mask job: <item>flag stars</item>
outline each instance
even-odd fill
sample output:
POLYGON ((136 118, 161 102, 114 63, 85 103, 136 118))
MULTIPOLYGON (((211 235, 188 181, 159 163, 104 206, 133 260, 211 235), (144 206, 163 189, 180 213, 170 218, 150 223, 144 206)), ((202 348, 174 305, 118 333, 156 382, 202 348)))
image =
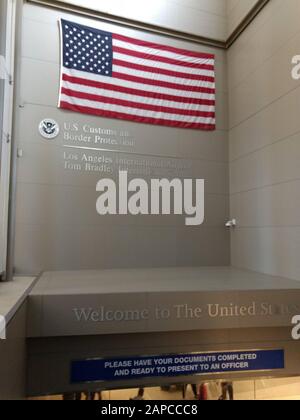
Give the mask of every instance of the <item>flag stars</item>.
POLYGON ((70 68, 99 75, 107 76, 111 75, 112 69, 112 55, 110 51, 112 47, 112 37, 99 32, 99 30, 86 30, 79 26, 75 27, 72 23, 63 25, 64 37, 64 65, 70 68))

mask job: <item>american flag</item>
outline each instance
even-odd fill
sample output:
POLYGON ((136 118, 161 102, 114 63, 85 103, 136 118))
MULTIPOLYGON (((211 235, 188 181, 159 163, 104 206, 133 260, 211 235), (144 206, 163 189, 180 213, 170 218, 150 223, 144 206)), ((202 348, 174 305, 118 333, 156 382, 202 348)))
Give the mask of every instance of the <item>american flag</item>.
POLYGON ((59 107, 67 110, 110 118, 115 118, 143 123, 154 124, 182 128, 209 130, 215 130, 215 88, 214 55, 185 50, 132 38, 114 33, 106 32, 61 19, 62 65, 59 107))

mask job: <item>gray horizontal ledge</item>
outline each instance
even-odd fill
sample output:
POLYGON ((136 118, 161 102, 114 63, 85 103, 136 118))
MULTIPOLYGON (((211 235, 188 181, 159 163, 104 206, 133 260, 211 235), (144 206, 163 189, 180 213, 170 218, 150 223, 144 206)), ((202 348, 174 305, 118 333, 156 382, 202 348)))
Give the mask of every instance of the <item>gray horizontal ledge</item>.
POLYGON ((291 319, 300 309, 300 282, 296 281, 228 267, 206 267, 201 268, 175 268, 78 271, 48 272, 43 274, 29 296, 28 337, 80 336, 114 334, 143 333, 248 328, 275 328, 292 326, 291 319))
POLYGON ((4 316, 7 324, 10 322, 16 313, 22 305, 28 296, 34 285, 36 280, 34 277, 15 277, 14 281, 8 282, 4 282, 0 283, 0 315, 4 316))

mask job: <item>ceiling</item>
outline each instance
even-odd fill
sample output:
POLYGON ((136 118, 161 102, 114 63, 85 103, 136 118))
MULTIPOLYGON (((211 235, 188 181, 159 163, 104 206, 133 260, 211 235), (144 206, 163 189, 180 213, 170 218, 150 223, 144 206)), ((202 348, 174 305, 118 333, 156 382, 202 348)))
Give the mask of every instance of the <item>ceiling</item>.
POLYGON ((139 0, 99 0, 57 0, 61 3, 66 3, 90 9, 99 12, 105 13, 140 22, 186 33, 201 37, 204 37, 225 42, 239 25, 259 0, 152 0, 149 2, 143 2, 139 0))

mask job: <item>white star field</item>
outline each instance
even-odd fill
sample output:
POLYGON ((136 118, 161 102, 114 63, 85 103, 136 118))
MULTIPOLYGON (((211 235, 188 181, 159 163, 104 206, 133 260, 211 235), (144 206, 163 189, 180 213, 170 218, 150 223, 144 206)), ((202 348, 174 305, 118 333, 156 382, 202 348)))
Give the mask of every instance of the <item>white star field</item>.
POLYGON ((63 39, 64 43, 63 56, 63 63, 64 67, 81 71, 90 72, 99 75, 111 77, 112 75, 112 34, 89 28, 84 26, 78 25, 62 20, 63 39))

